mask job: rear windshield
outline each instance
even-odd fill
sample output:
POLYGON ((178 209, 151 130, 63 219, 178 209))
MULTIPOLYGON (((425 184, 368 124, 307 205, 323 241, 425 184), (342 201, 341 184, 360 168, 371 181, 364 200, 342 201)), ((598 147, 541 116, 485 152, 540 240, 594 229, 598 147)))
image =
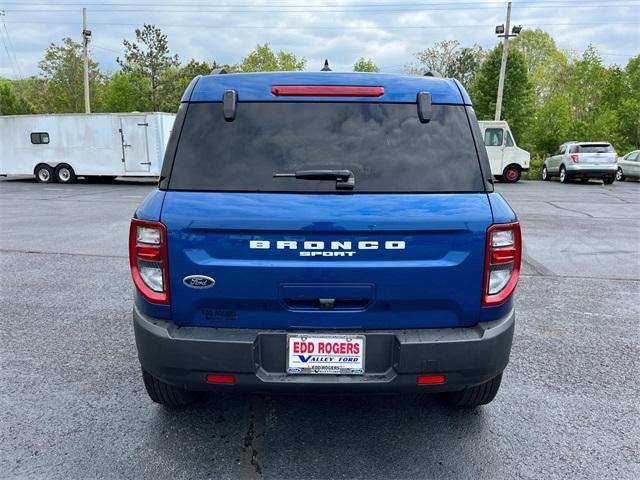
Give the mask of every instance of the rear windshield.
POLYGON ((336 182, 331 180, 274 178, 274 173, 292 173, 305 170, 351 170, 355 178, 354 192, 465 192, 485 191, 485 187, 468 119, 463 106, 433 105, 431 122, 423 124, 419 122, 416 104, 362 103, 302 103, 269 102, 265 103, 238 103, 236 119, 230 123, 224 120, 222 103, 194 103, 189 106, 179 141, 169 183, 169 189, 182 190, 271 192, 336 192, 336 182))
POLYGON ((614 151, 613 147, 609 144, 593 144, 589 145, 580 145, 577 147, 578 153, 613 153, 614 151))

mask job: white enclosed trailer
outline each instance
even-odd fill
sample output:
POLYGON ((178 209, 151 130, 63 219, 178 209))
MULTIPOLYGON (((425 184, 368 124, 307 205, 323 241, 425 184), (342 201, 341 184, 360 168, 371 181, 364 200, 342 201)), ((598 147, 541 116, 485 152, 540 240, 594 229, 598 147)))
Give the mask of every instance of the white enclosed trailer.
POLYGON ((0 175, 35 175, 39 182, 73 183, 78 176, 111 179, 119 177, 159 176, 165 150, 176 115, 164 113, 102 113, 98 114, 57 114, 0 116, 0 175))

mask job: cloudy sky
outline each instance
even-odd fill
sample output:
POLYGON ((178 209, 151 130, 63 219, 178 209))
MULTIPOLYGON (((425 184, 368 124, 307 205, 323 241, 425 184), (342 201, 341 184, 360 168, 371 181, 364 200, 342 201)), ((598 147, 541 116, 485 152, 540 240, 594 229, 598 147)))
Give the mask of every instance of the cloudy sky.
MULTIPOLYGON (((493 27, 505 21, 506 3, 484 0, 467 0, 460 2, 437 0, 228 0, 222 1, 180 0, 53 0, 0 0, 0 76, 14 78, 38 73, 37 64, 48 44, 69 36, 80 42, 83 6, 88 9, 89 28, 93 31, 92 56, 107 71, 117 70, 116 57, 122 54, 122 38, 133 38, 133 30, 145 22, 159 25, 168 36, 170 47, 184 61, 193 58, 224 63, 238 63, 256 44, 268 42, 276 49, 292 51, 308 60, 307 69, 320 69, 324 58, 328 58, 334 70, 350 70, 357 57, 370 57, 386 72, 401 72, 406 65, 412 62, 414 53, 439 41, 455 39, 466 45, 479 44, 488 49, 497 43, 493 27)), ((590 42, 597 47, 606 63, 625 65, 630 56, 640 54, 640 0, 524 0, 513 2, 512 22, 526 28, 542 28, 552 35, 560 48, 579 54, 590 42)))

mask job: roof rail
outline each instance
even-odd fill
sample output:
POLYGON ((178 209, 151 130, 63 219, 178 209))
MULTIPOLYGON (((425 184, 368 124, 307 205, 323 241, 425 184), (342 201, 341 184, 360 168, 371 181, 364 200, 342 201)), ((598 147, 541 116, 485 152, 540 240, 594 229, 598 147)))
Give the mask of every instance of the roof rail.
POLYGON ((228 73, 226 69, 222 67, 221 68, 213 69, 210 73, 210 75, 213 75, 226 74, 228 73))

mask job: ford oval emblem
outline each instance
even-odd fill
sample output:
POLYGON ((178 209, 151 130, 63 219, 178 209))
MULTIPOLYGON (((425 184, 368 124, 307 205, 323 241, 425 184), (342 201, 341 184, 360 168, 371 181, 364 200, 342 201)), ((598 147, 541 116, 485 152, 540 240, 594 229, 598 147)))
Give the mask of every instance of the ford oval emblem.
POLYGON ((191 275, 183 278, 183 283, 187 286, 191 288, 201 289, 213 287, 215 284, 215 280, 210 277, 202 275, 191 275))

